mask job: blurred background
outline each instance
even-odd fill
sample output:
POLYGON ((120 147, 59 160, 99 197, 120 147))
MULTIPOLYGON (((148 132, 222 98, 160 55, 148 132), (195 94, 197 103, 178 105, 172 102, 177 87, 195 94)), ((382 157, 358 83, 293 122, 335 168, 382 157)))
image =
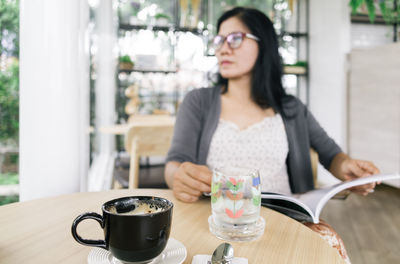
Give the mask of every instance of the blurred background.
MULTIPOLYGON (((397 172, 400 167, 400 140, 399 79, 394 73, 398 68, 398 56, 394 55, 398 48, 399 1, 376 1, 258 0, 98 0, 78 1, 0 0, 0 191, 1 203, 30 199, 79 191, 92 191, 110 189, 116 173, 126 174, 129 156, 124 149, 124 135, 112 132, 114 126, 129 123, 129 117, 140 115, 175 115, 185 94, 192 89, 212 86, 218 70, 213 50, 209 44, 215 33, 215 22, 222 12, 236 5, 258 8, 267 14, 274 23, 279 40, 284 69, 283 83, 287 92, 299 97, 309 108, 332 137, 355 158, 375 160, 383 172, 397 172)), ((141 167, 156 167, 163 164, 163 157, 147 157, 140 160, 141 167)), ((321 185, 335 183, 334 179, 320 166, 318 174, 321 185)), ((155 181, 163 186, 162 174, 155 181)), ((391 182, 392 186, 400 186, 399 182, 391 182)))

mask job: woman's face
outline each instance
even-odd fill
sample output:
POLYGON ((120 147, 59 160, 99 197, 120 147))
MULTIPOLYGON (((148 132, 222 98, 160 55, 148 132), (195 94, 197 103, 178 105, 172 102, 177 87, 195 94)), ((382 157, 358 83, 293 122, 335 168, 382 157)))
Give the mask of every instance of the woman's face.
MULTIPOLYGON (((235 49, 230 48, 226 40, 220 49, 216 51, 216 56, 218 60, 220 70, 220 74, 227 79, 236 79, 248 76, 250 77, 254 66, 258 56, 259 51, 257 41, 250 38, 244 37, 243 41, 239 47, 235 49)), ((251 33, 249 29, 236 17, 231 17, 223 22, 220 26, 218 34, 225 37, 231 33, 236 32, 251 33)))

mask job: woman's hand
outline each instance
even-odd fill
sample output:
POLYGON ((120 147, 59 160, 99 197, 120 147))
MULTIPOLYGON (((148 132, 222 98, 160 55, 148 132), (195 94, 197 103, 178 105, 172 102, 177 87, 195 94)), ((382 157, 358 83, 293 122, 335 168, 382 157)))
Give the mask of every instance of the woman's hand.
MULTIPOLYGON (((362 177, 365 177, 380 173, 379 169, 370 161, 357 160, 351 159, 347 159, 343 161, 342 166, 343 176, 345 180, 349 180, 362 177)), ((353 187, 350 190, 356 193, 366 196, 374 190, 376 183, 372 183, 353 187)))
POLYGON ((185 162, 183 163, 179 163, 171 164, 171 166, 176 165, 178 166, 173 172, 171 171, 170 176, 172 173, 173 179, 169 185, 173 190, 174 195, 180 200, 186 202, 193 202, 197 201, 203 192, 211 192, 211 183, 212 173, 207 166, 194 164, 190 162, 185 162))
MULTIPOLYGON (((365 177, 380 173, 379 169, 371 162, 367 161, 351 159, 350 157, 343 153, 339 153, 334 159, 331 166, 331 171, 335 176, 344 181, 346 181, 362 177, 365 177)), ((366 195, 374 190, 376 183, 367 184, 358 186, 349 189, 354 192, 365 196, 366 195)))

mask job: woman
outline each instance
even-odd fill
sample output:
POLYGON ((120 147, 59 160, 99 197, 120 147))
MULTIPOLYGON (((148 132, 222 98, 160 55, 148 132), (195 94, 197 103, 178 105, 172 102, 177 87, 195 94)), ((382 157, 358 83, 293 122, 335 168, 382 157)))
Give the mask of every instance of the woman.
MULTIPOLYGON (((195 90, 187 94, 178 112, 172 144, 168 154, 165 175, 166 182, 178 199, 187 202, 195 202, 203 192, 210 192, 211 170, 217 166, 236 166, 259 168, 263 191, 291 193, 302 193, 314 188, 310 157, 310 147, 317 151, 321 164, 340 180, 346 180, 378 173, 379 171, 371 162, 352 159, 341 151, 340 147, 328 136, 304 105, 297 98, 287 95, 282 86, 282 65, 278 50, 278 41, 271 21, 260 10, 238 7, 224 13, 217 22, 217 35, 213 41, 219 65, 219 81, 216 87, 195 90)), ((376 184, 369 184, 357 187, 354 191, 365 195, 372 191, 376 184)), ((312 225, 306 224, 314 229, 312 225)))

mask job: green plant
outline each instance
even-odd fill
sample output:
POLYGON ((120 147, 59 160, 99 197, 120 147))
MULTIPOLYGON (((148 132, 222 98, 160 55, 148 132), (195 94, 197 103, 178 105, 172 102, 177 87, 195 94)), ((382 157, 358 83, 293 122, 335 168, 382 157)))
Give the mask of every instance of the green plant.
POLYGON ((19 182, 19 175, 15 173, 2 173, 4 174, 0 174, 0 185, 11 185, 18 184, 19 182))
POLYGON ((6 68, 0 68, 0 141, 7 141, 7 145, 11 140, 15 145, 18 141, 19 119, 19 68, 17 59, 13 59, 13 57, 18 58, 19 52, 19 0, 0 0, 0 58, 7 59, 1 62, 2 65, 5 61, 6 68), (9 65, 6 61, 15 61, 9 65))
POLYGON ((19 67, 17 61, 12 64, 4 71, 0 71, 0 120, 2 120, 0 123, 0 141, 7 141, 11 140, 14 144, 18 144, 19 118, 19 67))
POLYGON ((133 64, 133 62, 130 57, 129 55, 123 55, 125 56, 121 56, 119 60, 121 63, 126 63, 133 64))
POLYGON ((0 0, 0 55, 5 53, 9 56, 13 56, 18 57, 19 51, 19 0, 0 0))
POLYGON ((5 205, 11 203, 18 202, 19 200, 19 196, 17 195, 13 195, 11 196, 0 196, 0 205, 5 205))
POLYGON ((170 20, 170 16, 166 15, 168 14, 161 13, 157 13, 154 17, 156 20, 159 19, 165 19, 169 21, 170 20))
POLYGON ((377 6, 380 10, 383 18, 386 23, 396 23, 400 22, 400 0, 380 0, 376 1, 372 0, 349 0, 349 6, 351 7, 353 15, 359 12, 365 5, 368 12, 369 20, 374 23, 376 16, 377 6))
POLYGON ((294 66, 303 67, 307 67, 308 63, 305 61, 297 61, 296 63, 292 64, 285 64, 285 66, 294 66))

